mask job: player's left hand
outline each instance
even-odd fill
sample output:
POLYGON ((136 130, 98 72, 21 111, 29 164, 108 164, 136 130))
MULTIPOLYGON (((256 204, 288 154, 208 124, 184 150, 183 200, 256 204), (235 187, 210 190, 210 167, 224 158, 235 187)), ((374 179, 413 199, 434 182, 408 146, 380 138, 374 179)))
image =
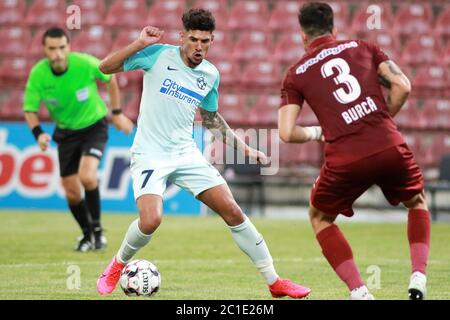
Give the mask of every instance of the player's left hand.
POLYGON ((252 159, 254 159, 256 160, 258 164, 265 165, 269 164, 269 160, 265 153, 255 149, 249 148, 249 150, 247 152, 247 156, 252 159))
POLYGON ((134 127, 134 125, 132 121, 127 117, 123 114, 118 114, 120 115, 113 115, 112 118, 112 122, 113 124, 118 130, 123 132, 128 135, 129 134, 131 133, 134 127))

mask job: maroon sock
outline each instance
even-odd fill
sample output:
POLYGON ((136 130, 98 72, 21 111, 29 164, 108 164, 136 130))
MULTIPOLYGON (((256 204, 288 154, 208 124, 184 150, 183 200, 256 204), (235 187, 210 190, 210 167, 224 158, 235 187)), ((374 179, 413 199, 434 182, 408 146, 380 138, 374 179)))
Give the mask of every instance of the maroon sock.
POLYGON ((412 267, 412 273, 417 271, 426 274, 426 270, 429 253, 430 241, 430 215, 427 210, 419 209, 410 209, 408 217, 408 238, 410 246, 410 251, 412 267))
POLYGON ((339 277, 343 280, 351 291, 364 285, 364 283, 361 277, 358 269, 354 261, 351 248, 344 236, 337 225, 333 224, 317 234, 317 239, 322 249, 323 254, 339 277))

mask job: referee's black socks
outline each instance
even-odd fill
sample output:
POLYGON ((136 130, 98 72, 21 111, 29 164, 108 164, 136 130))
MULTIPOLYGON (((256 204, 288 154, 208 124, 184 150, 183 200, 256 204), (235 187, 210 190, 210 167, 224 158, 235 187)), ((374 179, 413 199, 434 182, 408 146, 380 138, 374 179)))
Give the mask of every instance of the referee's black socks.
POLYGON ((90 191, 86 190, 85 191, 85 196, 86 204, 91 216, 92 221, 92 225, 93 231, 96 231, 101 230, 101 212, 100 199, 99 186, 95 189, 90 191))
POLYGON ((87 210, 86 204, 84 200, 82 200, 79 204, 75 205, 73 205, 69 204, 69 207, 75 219, 78 223, 85 237, 89 237, 91 233, 91 225, 89 217, 88 208, 87 210))

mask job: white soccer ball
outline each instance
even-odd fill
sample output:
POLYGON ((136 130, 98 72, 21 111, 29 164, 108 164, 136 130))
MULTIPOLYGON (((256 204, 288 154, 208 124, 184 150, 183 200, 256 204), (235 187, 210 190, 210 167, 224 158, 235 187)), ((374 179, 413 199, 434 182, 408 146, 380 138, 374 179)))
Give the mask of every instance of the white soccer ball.
POLYGON ((161 284, 161 275, 156 266, 151 262, 144 260, 135 260, 130 262, 123 268, 119 282, 122 289, 127 296, 144 296, 149 297, 157 293, 161 284))

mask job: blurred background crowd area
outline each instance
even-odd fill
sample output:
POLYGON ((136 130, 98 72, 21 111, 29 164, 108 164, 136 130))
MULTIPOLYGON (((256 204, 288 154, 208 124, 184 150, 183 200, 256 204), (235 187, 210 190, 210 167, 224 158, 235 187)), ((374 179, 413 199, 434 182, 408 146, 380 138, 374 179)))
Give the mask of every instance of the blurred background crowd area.
MULTIPOLYGON (((300 7, 306 1, 252 0, 77 0, 71 1, 49 0, 0 0, 0 121, 23 121, 22 105, 24 89, 30 68, 42 57, 42 33, 50 26, 66 26, 67 21, 74 24, 74 4, 80 9, 80 24, 76 30, 70 30, 73 51, 85 52, 101 58, 135 40, 144 26, 153 25, 165 30, 164 43, 179 45, 182 13, 190 7, 203 7, 213 12, 217 26, 214 43, 207 58, 216 65, 221 73, 220 103, 219 111, 233 128, 276 128, 281 84, 285 71, 304 54, 297 15, 300 7)), ((450 152, 450 2, 445 0, 422 1, 347 1, 327 1, 334 9, 338 39, 363 39, 375 42, 398 64, 411 80, 413 87, 412 95, 396 120, 412 149, 428 180, 438 179, 439 164, 443 155, 450 152)), ((299 168, 308 166, 317 170, 323 161, 322 144, 312 143, 299 146, 281 144, 280 164, 288 175, 295 175, 299 168)), ((122 106, 126 114, 134 120, 138 117, 142 80, 142 72, 118 74, 122 95, 122 106)), ((317 121, 310 108, 305 105, 298 121, 303 125, 315 125, 317 121)), ((41 120, 49 120, 45 108, 41 108, 41 120)), ((100 85, 102 95, 107 99, 106 89, 100 85)))

